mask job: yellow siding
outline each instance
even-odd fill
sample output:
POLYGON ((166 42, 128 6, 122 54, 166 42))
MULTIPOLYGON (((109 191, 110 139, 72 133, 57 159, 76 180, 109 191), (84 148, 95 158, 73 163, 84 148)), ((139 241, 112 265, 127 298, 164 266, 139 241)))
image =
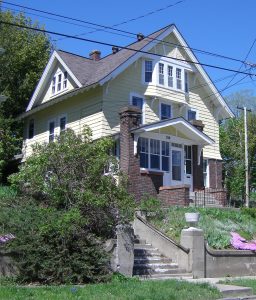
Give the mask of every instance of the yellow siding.
POLYGON ((93 139, 96 139, 101 137, 103 133, 102 131, 104 118, 103 119, 102 104, 102 88, 99 87, 90 91, 82 93, 48 108, 34 114, 27 118, 25 125, 25 137, 23 145, 24 161, 32 152, 32 145, 36 143, 41 143, 48 142, 48 123, 51 119, 55 121, 55 135, 59 135, 59 118, 62 114, 67 116, 67 128, 71 128, 77 133, 81 133, 84 125, 88 125, 92 129, 93 139), (27 139, 27 125, 30 119, 35 119, 35 135, 33 139, 27 139))

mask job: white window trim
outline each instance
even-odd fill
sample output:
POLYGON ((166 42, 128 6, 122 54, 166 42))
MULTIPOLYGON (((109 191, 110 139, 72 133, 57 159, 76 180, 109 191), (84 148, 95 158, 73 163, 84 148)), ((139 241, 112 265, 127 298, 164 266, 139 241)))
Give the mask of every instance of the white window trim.
POLYGON ((171 103, 167 101, 161 100, 159 102, 159 120, 161 121, 162 120, 161 109, 161 104, 163 104, 170 105, 171 109, 171 114, 170 118, 173 118, 173 107, 171 103))
POLYGON ((64 71, 60 70, 56 72, 51 78, 51 83, 50 90, 51 94, 50 98, 55 97, 55 96, 60 94, 68 90, 68 73, 65 69, 64 71), (67 84, 66 88, 63 88, 64 80, 64 73, 67 72, 67 84), (58 77, 60 73, 61 75, 61 88, 58 92, 58 77), (53 84, 53 80, 55 76, 55 93, 52 93, 53 84))
POLYGON ((179 64, 175 61, 170 58, 171 59, 166 59, 162 58, 157 60, 151 57, 144 57, 142 60, 142 84, 145 85, 151 85, 159 87, 164 88, 185 94, 188 94, 189 90, 189 80, 188 81, 188 92, 185 92, 185 73, 187 73, 188 75, 188 79, 189 79, 189 72, 194 71, 188 67, 188 66, 181 63, 179 64), (146 61, 151 59, 152 63, 152 82, 145 82, 145 61, 146 61), (164 66, 164 83, 163 85, 159 83, 159 64, 163 64, 164 66), (173 87, 168 86, 168 66, 170 66, 173 68, 173 72, 172 76, 173 80, 173 87), (177 81, 176 72, 177 68, 181 70, 181 89, 177 89, 177 81))
POLYGON ((186 114, 186 118, 188 121, 188 111, 190 110, 196 113, 196 120, 199 120, 199 110, 192 107, 187 107, 186 114))
POLYGON ((130 105, 132 105, 132 101, 133 97, 135 97, 142 98, 143 102, 142 107, 142 124, 145 124, 145 97, 140 94, 133 92, 131 92, 130 95, 130 101, 129 99, 130 105))

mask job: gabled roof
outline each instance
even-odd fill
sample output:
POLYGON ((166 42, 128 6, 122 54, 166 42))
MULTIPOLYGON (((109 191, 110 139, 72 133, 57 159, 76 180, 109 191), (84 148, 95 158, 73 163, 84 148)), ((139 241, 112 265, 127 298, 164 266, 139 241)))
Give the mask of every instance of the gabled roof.
POLYGON ((182 117, 178 117, 178 118, 169 119, 156 122, 145 125, 143 125, 135 129, 130 130, 133 133, 137 133, 139 134, 145 132, 150 132, 163 128, 167 128, 170 126, 175 128, 183 133, 194 141, 197 143, 195 144, 204 145, 210 145, 215 143, 213 139, 212 139, 207 135, 203 132, 199 130, 194 126, 182 117))
MULTIPOLYGON (((149 51, 156 44, 160 43, 159 40, 163 40, 166 36, 173 32, 176 37, 188 56, 191 61, 198 62, 197 58, 190 49, 184 39, 175 26, 172 24, 157 31, 144 38, 144 39, 127 46, 128 47, 134 50, 122 49, 115 54, 111 54, 103 58, 98 61, 94 61, 85 57, 60 50, 54 51, 54 52, 43 74, 27 108, 27 112, 36 106, 36 99, 40 93, 40 91, 43 87, 46 78, 56 58, 66 68, 67 68, 77 85, 76 90, 81 89, 81 91, 97 84, 101 85, 119 74, 139 58, 145 54, 136 51, 149 51), (159 41, 151 40, 156 38, 159 41)), ((235 116, 233 114, 204 69, 200 65, 196 64, 195 67, 202 76, 204 80, 208 82, 208 86, 211 94, 214 94, 214 100, 219 107, 220 104, 223 118, 235 116)))

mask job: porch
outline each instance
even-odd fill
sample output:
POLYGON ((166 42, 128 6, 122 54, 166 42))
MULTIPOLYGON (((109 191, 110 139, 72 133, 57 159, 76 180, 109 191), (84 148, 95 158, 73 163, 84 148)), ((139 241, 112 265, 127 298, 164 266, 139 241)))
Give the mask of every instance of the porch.
POLYGON ((140 111, 137 107, 131 106, 123 109, 120 113, 121 124, 120 131, 120 168, 128 174, 129 180, 129 189, 139 203, 142 198, 151 197, 159 197, 165 206, 174 205, 188 205, 195 202, 193 196, 195 192, 204 188, 203 155, 203 150, 204 146, 214 144, 213 140, 203 132, 203 125, 201 121, 197 121, 193 124, 182 118, 168 119, 145 125, 140 125, 140 111))

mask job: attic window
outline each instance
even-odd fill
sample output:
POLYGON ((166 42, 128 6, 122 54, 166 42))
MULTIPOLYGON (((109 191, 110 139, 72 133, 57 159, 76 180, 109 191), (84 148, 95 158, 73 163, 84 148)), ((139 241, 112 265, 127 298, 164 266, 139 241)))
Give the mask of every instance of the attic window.
POLYGON ((67 80, 68 74, 67 76, 67 71, 62 72, 60 71, 53 77, 52 82, 52 95, 56 95, 55 94, 60 92, 66 89, 67 89, 67 80))

